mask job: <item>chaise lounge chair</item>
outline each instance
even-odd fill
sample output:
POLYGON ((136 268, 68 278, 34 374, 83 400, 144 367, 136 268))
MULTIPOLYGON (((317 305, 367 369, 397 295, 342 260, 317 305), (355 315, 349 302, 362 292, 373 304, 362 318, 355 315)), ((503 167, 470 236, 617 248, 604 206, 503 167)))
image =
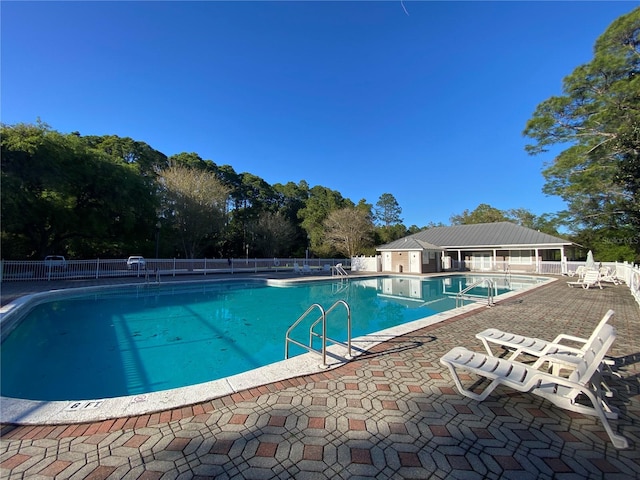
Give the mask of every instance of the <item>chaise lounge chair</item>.
POLYGON ((541 357, 532 365, 522 363, 471 351, 463 347, 456 347, 446 354, 440 359, 441 363, 449 368, 453 379, 460 393, 477 401, 484 401, 498 386, 503 385, 524 393, 530 393, 544 398, 561 408, 583 414, 597 416, 601 421, 614 446, 620 449, 629 447, 626 438, 614 432, 607 419, 617 419, 617 414, 611 410, 602 397, 598 382, 592 382, 607 351, 615 339, 616 332, 613 326, 606 324, 602 328, 599 335, 589 341, 585 348, 585 355, 574 363, 575 356, 569 361, 576 368, 567 379, 538 369, 547 362, 562 362, 567 355, 559 354, 541 357), (490 380, 489 385, 480 393, 465 389, 457 373, 458 368, 490 380), (591 406, 576 402, 579 396, 587 397, 591 406))
POLYGON ((613 285, 618 285, 620 284, 620 280, 618 280, 616 276, 612 273, 610 267, 601 267, 599 270, 600 277, 600 281, 609 282, 615 284, 613 285))
POLYGON ((517 356, 523 353, 537 357, 559 353, 565 353, 579 356, 583 356, 588 344, 601 333, 602 328, 614 314, 614 310, 609 309, 604 315, 588 339, 565 334, 560 334, 551 341, 544 340, 533 337, 528 337, 499 330, 494 328, 489 328, 475 335, 482 343, 490 356, 495 356, 489 344, 494 344, 500 346, 513 352, 508 360, 515 360, 517 356), (581 347, 562 344, 567 341, 582 344, 581 347))
POLYGON ((578 266, 575 271, 571 271, 567 274, 571 277, 578 276, 578 279, 581 280, 586 272, 586 268, 583 266, 578 266))
POLYGON ((588 270, 584 275, 583 279, 575 282, 567 282, 568 286, 572 287, 575 286, 580 286, 586 289, 590 288, 592 286, 597 286, 602 290, 602 286, 600 283, 600 273, 596 270, 588 270))
MULTIPOLYGON (((485 330, 475 335, 482 343, 490 356, 494 356, 490 344, 497 345, 512 352, 507 360, 517 360, 518 356, 524 353, 538 358, 546 355, 565 354, 562 362, 550 362, 552 374, 559 375, 562 369, 567 368, 573 370, 580 358, 584 356, 587 347, 601 332, 603 327, 615 313, 611 308, 604 315, 588 339, 565 334, 560 334, 550 342, 533 337, 527 337, 491 328, 485 330), (562 342, 573 342, 573 345, 567 345, 562 342), (581 343, 580 347, 576 346, 581 343)), ((613 375, 620 377, 618 373, 612 371, 611 367, 615 361, 608 359, 603 359, 601 367, 597 373, 601 374, 604 370, 609 376, 613 375)), ((601 385, 607 397, 613 396, 613 392, 604 381, 600 380, 601 385)))

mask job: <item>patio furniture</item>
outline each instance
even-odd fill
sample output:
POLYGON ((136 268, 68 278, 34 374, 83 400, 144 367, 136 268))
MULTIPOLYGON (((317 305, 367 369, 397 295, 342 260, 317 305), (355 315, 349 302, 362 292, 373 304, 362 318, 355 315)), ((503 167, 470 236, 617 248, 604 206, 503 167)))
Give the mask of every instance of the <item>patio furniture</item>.
MULTIPOLYGON (((516 360, 522 353, 536 357, 541 357, 547 355, 564 354, 561 362, 551 362, 551 373, 558 376, 563 368, 574 369, 580 358, 584 356, 587 347, 600 333, 603 327, 615 313, 611 308, 605 314, 597 325, 588 339, 566 334, 560 334, 550 342, 533 337, 528 337, 491 328, 485 330, 475 335, 482 343, 490 356, 495 356, 489 344, 494 344, 512 352, 507 360, 516 360), (567 345, 562 342, 570 342, 574 345, 567 345)), ((605 373, 609 375, 620 377, 618 373, 614 372, 611 367, 616 363, 610 359, 603 359, 599 374, 605 373)), ((601 385, 607 397, 612 397, 613 393, 608 384, 601 380, 601 385)))
POLYGON ((598 335, 586 344, 584 356, 577 359, 561 354, 540 357, 535 363, 531 365, 492 356, 468 350, 463 347, 455 347, 440 359, 441 363, 449 368, 454 382, 461 394, 478 401, 486 399, 498 386, 502 385, 524 393, 530 393, 544 398, 561 408, 583 414, 597 416, 601 421, 615 448, 628 448, 628 441, 624 437, 615 433, 607 420, 618 417, 602 398, 599 381, 591 381, 598 376, 598 369, 606 353, 616 337, 616 331, 613 326, 605 324, 598 335), (458 369, 470 372, 490 381, 489 385, 480 393, 464 388, 458 375, 458 369), (576 367, 567 379, 538 369, 548 362, 561 362, 569 358, 569 364, 576 367), (578 402, 583 400, 585 396, 590 405, 578 402))
POLYGON ((560 353, 570 354, 576 356, 583 356, 588 345, 601 331, 603 327, 615 313, 614 310, 609 309, 605 314, 597 325, 588 339, 565 334, 561 334, 555 337, 551 342, 533 337, 528 337, 492 328, 487 329, 475 335, 482 343, 490 356, 495 356, 489 344, 495 344, 513 352, 507 359, 514 360, 522 353, 538 357, 560 353), (567 341, 574 342, 574 346, 562 344, 567 341), (576 348, 575 343, 583 345, 576 348))
POLYGON ((617 285, 621 283, 613 274, 611 271, 610 267, 602 267, 599 269, 600 279, 601 281, 613 283, 615 285, 617 285))
POLYGON ((578 266, 575 271, 571 271, 567 274, 571 277, 577 276, 580 281, 583 277, 585 273, 586 269, 584 266, 578 266))
POLYGON ((588 289, 593 286, 598 286, 601 290, 602 286, 600 282, 600 273, 596 270, 587 270, 584 275, 584 276, 581 280, 574 282, 567 282, 568 286, 572 287, 575 286, 580 286, 585 289, 588 289))

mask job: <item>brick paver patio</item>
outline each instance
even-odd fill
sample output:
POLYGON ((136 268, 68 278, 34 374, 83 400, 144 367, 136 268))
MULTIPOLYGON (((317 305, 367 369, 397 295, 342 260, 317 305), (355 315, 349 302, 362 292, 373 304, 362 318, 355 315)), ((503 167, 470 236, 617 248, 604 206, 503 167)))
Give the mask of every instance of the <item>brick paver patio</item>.
POLYGON ((204 403, 138 417, 109 420, 93 424, 42 426, 3 426, 0 444, 0 478, 69 479, 277 478, 281 479, 386 478, 533 479, 578 478, 617 479, 640 478, 640 309, 625 286, 606 285, 603 290, 568 288, 563 280, 498 304, 389 341, 340 368, 249 390, 204 403), (598 419, 559 409, 541 398, 501 388, 481 404, 458 394, 447 371, 438 359, 453 346, 461 345, 483 351, 474 334, 490 326, 549 339, 562 332, 587 337, 609 307, 617 312, 611 321, 619 335, 610 352, 622 377, 608 382, 617 391, 609 403, 620 409, 620 419, 610 421, 614 429, 629 439, 630 449, 615 450, 598 419))

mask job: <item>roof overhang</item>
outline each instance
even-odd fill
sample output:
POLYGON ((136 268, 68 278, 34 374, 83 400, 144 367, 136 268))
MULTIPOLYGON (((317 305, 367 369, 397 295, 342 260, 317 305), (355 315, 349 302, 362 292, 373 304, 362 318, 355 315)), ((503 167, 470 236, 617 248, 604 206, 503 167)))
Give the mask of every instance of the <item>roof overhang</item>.
POLYGON ((570 242, 564 243, 556 243, 534 244, 512 244, 490 245, 462 245, 442 246, 443 250, 458 249, 462 250, 483 249, 524 249, 547 248, 559 248, 565 246, 571 246, 576 244, 570 242))

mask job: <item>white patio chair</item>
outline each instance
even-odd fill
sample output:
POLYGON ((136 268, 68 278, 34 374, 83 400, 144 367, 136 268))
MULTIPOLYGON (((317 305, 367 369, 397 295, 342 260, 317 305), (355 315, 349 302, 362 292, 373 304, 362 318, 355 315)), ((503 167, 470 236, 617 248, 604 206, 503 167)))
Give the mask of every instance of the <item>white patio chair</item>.
POLYGON ((583 414, 596 416, 600 419, 615 448, 628 448, 628 442, 626 438, 614 432, 607 419, 617 419, 617 413, 613 412, 603 399, 598 381, 592 382, 606 353, 616 337, 616 332, 613 326, 605 324, 596 338, 590 340, 585 348, 585 353, 576 363, 574 356, 569 362, 576 367, 568 378, 554 375, 538 369, 547 362, 562 362, 567 355, 559 354, 541 357, 532 365, 522 363, 471 351, 463 347, 456 347, 446 354, 440 359, 441 363, 449 368, 453 379, 460 393, 477 401, 484 401, 498 386, 503 385, 521 392, 527 392, 544 398, 561 408, 583 414), (489 384, 480 394, 463 387, 457 372, 458 368, 490 380, 489 384), (585 396, 591 405, 576 402, 579 396, 585 396))
POLYGON ((567 273, 570 277, 577 276, 580 281, 583 277, 585 273, 586 269, 584 266, 578 266, 575 271, 571 271, 567 273))
POLYGON ((579 356, 583 356, 588 344, 599 334, 603 327, 615 313, 614 310, 609 309, 605 314, 597 325, 588 339, 583 338, 566 334, 561 334, 555 337, 551 342, 533 337, 528 337, 492 328, 487 329, 475 335, 483 344, 488 354, 494 356, 490 343, 512 351, 511 356, 507 358, 514 361, 518 355, 523 353, 537 357, 559 353, 564 353, 579 356), (562 343, 567 341, 574 342, 574 345, 566 345, 562 343), (575 343, 582 344, 580 347, 575 346, 575 343))
MULTIPOLYGON (((615 313, 611 308, 605 314, 597 325, 588 339, 566 334, 559 334, 551 342, 533 337, 528 337, 499 330, 491 327, 475 335, 480 340, 490 356, 495 356, 490 343, 511 351, 511 355, 506 359, 515 361, 522 353, 536 357, 559 354, 567 355, 562 362, 556 363, 551 362, 552 374, 559 375, 563 368, 569 368, 573 370, 579 359, 584 356, 587 346, 599 335, 603 327, 615 313), (574 345, 567 345, 563 342, 570 342, 574 345)), ((615 363, 613 360, 604 358, 599 372, 620 377, 618 373, 614 372, 611 368, 615 363)), ((605 382, 600 381, 607 397, 613 396, 613 392, 605 382)))
POLYGON ((587 270, 584 275, 583 279, 575 282, 567 282, 568 286, 572 287, 575 286, 580 286, 585 289, 588 289, 593 286, 597 286, 602 290, 602 286, 600 282, 600 273, 596 270, 587 270))
POLYGON ((602 267, 599 269, 600 279, 601 281, 613 283, 615 285, 621 284, 620 283, 620 282, 612 273, 610 267, 602 267))

